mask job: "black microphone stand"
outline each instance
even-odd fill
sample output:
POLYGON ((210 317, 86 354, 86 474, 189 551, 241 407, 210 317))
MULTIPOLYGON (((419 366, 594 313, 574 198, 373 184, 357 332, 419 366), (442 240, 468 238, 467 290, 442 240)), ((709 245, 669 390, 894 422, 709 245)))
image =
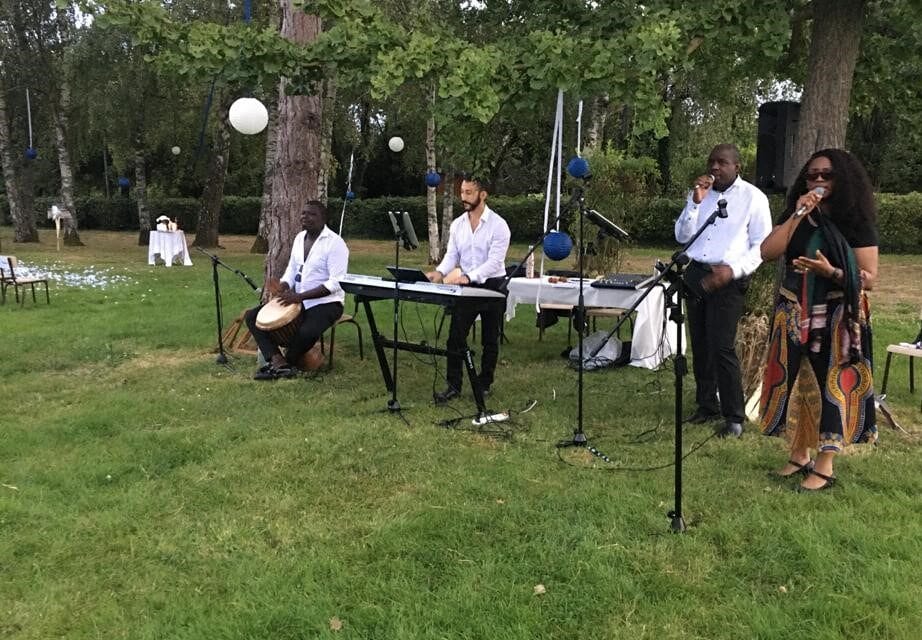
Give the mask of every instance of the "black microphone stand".
POLYGON ((209 253, 200 247, 196 246, 195 248, 210 258, 212 265, 213 279, 215 298, 218 348, 219 353, 216 359, 216 363, 227 366, 228 360, 224 347, 223 340, 223 323, 218 268, 219 265, 232 272, 242 277, 255 291, 259 288, 256 285, 245 273, 226 264, 219 259, 217 255, 209 253))
MULTIPOLYGON (((399 302, 400 296, 400 280, 399 275, 395 275, 393 314, 393 348, 392 371, 392 396, 387 402, 388 411, 402 415, 402 409, 397 397, 397 376, 398 346, 399 302)), ((394 224, 395 242, 395 274, 399 274, 399 267, 400 245, 403 244, 409 248, 406 230, 399 221, 394 224)), ((392 216, 392 220, 397 220, 396 216, 392 216)))
POLYGON ((727 217, 725 200, 719 200, 718 207, 682 248, 674 253, 668 265, 657 264, 658 274, 646 290, 622 316, 598 347, 589 356, 594 357, 651 292, 663 279, 667 279, 671 284, 664 294, 670 319, 677 325, 676 351, 674 355, 674 385, 675 389, 674 408, 674 508, 666 514, 670 518, 672 531, 677 533, 686 531, 686 525, 682 513, 682 482, 683 438, 682 426, 683 418, 683 381, 687 373, 687 359, 683 352, 682 339, 684 332, 683 300, 687 300, 687 286, 683 277, 685 265, 689 262, 687 251, 709 226, 719 218, 727 217))
POLYGON ((578 370, 577 393, 577 423, 571 439, 559 441, 556 446, 560 448, 569 447, 586 447, 589 452, 610 463, 608 456, 589 445, 588 438, 583 430, 584 352, 584 334, 586 323, 584 292, 584 220, 586 213, 584 191, 583 186, 579 185, 574 188, 574 195, 571 201, 577 203, 579 220, 578 227, 579 238, 578 243, 578 273, 579 283, 577 308, 579 316, 578 339, 578 370))

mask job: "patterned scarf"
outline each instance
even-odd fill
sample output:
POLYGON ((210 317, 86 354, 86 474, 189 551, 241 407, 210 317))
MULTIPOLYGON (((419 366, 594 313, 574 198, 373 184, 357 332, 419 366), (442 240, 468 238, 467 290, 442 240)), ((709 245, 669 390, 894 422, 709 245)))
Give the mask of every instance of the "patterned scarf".
MULTIPOLYGON (((832 345, 833 350, 838 350, 840 361, 855 363, 861 358, 861 346, 859 328, 860 309, 859 304, 861 286, 858 267, 854 252, 838 228, 827 216, 819 215, 814 218, 818 226, 809 239, 806 252, 806 257, 814 258, 817 250, 822 251, 832 265, 842 269, 844 274, 843 292, 844 322, 847 329, 842 345, 832 345)), ((803 311, 801 326, 801 339, 803 344, 807 344, 811 331, 824 329, 826 321, 826 303, 831 281, 824 277, 818 277, 813 271, 803 273, 800 304, 803 311)))

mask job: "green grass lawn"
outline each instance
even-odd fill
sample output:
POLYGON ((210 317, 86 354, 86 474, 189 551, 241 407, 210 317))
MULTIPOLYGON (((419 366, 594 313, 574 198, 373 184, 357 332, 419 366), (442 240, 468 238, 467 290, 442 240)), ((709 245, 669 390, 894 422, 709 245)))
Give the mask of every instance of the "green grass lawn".
MULTIPOLYGON (((82 232, 86 247, 55 251, 54 238, 43 231, 42 245, 14 245, 4 227, 1 251, 53 271, 120 279, 104 287, 52 284, 51 303, 0 306, 0 638, 203 638, 490 638, 727 638, 918 638, 922 624, 922 456, 919 393, 909 394, 906 359, 897 359, 890 373, 889 399, 908 436, 880 423, 880 445, 855 449, 837 462, 838 487, 808 496, 769 474, 786 459, 781 442, 759 436, 751 424, 739 441, 718 441, 703 427, 686 428, 683 503, 687 533, 672 534, 666 514, 673 506, 674 378, 670 362, 658 372, 627 367, 585 374, 585 430, 612 465, 581 450, 558 453, 553 445, 576 428, 576 376, 559 356, 567 335, 562 322, 538 342, 533 313, 523 306, 508 325, 490 408, 514 414, 498 433, 446 428, 439 423, 474 412, 469 392, 446 408, 432 405, 431 392, 444 386, 444 362, 401 352, 398 388, 406 422, 385 410, 388 398, 366 329, 365 360, 360 360, 353 328, 337 331, 336 368, 309 379, 255 382, 255 358, 232 353, 232 369, 215 364, 216 331, 211 264, 195 251, 193 268, 150 266, 133 233, 82 232)), ((922 272, 918 256, 884 256, 874 301, 877 371, 882 374, 886 344, 913 338, 918 330, 922 272)), ((384 275, 393 245, 366 241, 352 243, 351 272, 384 275)), ((408 339, 434 341, 439 316, 431 305, 405 305, 402 328, 408 339)), ((226 324, 257 300, 242 278, 220 270, 226 324)), ((224 237, 223 261, 262 281, 262 257, 247 253, 252 238, 224 237)), ((669 250, 634 249, 628 264, 644 270, 669 250)), ((685 377, 685 412, 692 411, 693 379, 685 377)), ((380 303, 379 322, 390 328, 387 303, 380 303)), ((404 264, 418 264, 425 253, 402 255, 404 264)))

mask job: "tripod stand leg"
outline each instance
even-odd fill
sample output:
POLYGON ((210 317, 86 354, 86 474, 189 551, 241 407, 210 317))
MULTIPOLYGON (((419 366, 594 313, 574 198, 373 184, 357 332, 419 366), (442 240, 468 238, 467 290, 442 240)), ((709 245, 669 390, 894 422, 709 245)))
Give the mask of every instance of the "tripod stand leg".
POLYGON ((222 321, 221 304, 217 257, 212 256, 213 279, 215 295, 216 311, 217 331, 218 349, 219 353, 216 359, 216 364, 227 364, 228 360, 224 348, 222 321))

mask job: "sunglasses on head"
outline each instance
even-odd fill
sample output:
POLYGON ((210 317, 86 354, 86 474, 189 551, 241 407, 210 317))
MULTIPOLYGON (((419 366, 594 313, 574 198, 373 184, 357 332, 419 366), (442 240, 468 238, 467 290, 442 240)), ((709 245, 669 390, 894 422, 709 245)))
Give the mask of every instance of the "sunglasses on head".
POLYGON ((807 180, 815 181, 821 178, 827 181, 831 179, 835 176, 835 172, 830 169, 826 169, 822 170, 812 171, 806 173, 805 176, 807 180))

